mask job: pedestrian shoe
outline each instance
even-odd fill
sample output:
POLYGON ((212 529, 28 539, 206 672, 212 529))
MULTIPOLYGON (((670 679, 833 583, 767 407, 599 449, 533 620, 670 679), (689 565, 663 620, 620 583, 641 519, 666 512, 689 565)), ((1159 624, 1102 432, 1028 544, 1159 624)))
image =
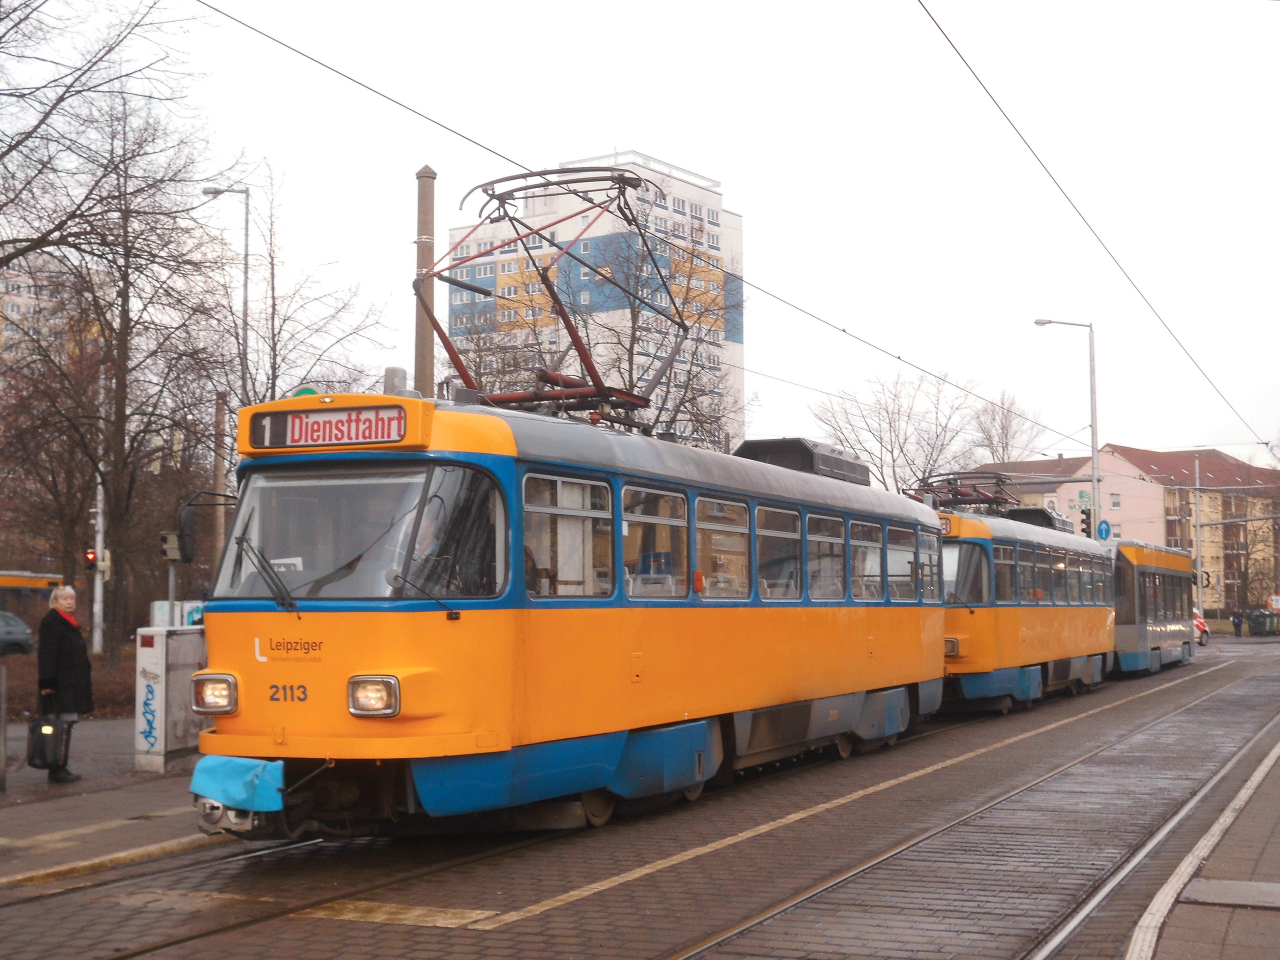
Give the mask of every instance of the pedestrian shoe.
POLYGON ((60 784, 69 784, 79 781, 82 777, 69 771, 67 768, 50 771, 48 776, 49 782, 60 784))

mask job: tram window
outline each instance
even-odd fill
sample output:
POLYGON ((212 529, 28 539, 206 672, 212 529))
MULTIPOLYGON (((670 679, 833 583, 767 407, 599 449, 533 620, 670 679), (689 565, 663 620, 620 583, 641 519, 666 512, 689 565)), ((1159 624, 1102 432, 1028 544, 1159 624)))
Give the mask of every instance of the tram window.
POLYGON ((1054 604, 1065 604, 1067 600, 1066 583, 1067 578, 1066 555, 1064 551, 1051 551, 1052 575, 1052 588, 1051 599, 1054 604))
POLYGON ((1082 601, 1080 566, 1080 557, 1069 552, 1066 556, 1066 566, 1065 575, 1067 590, 1067 602, 1078 605, 1082 601))
POLYGON ((507 524, 504 501, 496 483, 484 472, 459 465, 441 463, 429 466, 377 465, 320 469, 315 466, 253 472, 247 480, 213 596, 221 598, 265 598, 273 594, 245 548, 252 547, 265 557, 284 586, 296 599, 474 598, 498 595, 507 578, 507 524))
POLYGON ((684 496, 668 492, 625 486, 622 493, 623 516, 622 522, 624 581, 627 595, 634 597, 685 597, 688 591, 688 540, 687 503, 684 496))
POLYGON ((916 535, 913 529, 889 525, 888 530, 887 555, 887 569, 889 593, 890 600, 917 601, 919 594, 919 588, 916 555, 916 535))
POLYGON ((525 517, 524 521, 526 586, 529 596, 586 597, 609 596, 613 591, 613 531, 611 494, 609 484, 559 477, 528 475, 525 480, 525 517))
POLYGON ((826 517, 810 514, 807 518, 807 542, 808 586, 810 599, 820 600, 843 599, 845 594, 845 554, 844 521, 839 518, 826 517))
POLYGON ((1005 546, 997 544, 993 546, 995 566, 995 599, 997 603, 1017 603, 1017 581, 1016 548, 1012 546, 1005 546))
POLYGON ((1053 602, 1053 595, 1051 587, 1051 559, 1050 552, 1044 548, 1036 548, 1036 603, 1047 604, 1053 602))
POLYGON ((1109 560, 1102 558, 1094 558, 1092 571, 1094 584, 1093 603, 1100 605, 1108 602, 1105 578, 1105 572, 1109 564, 1109 560))
POLYGON ((981 544, 973 543, 944 542, 942 547, 944 596, 948 604, 986 605, 990 602, 990 582, 987 552, 981 544))
POLYGON ((703 597, 711 598, 744 598, 750 596, 750 563, 748 510, 744 504, 699 497, 697 501, 697 564, 704 577, 703 597))
POLYGON ((927 602, 937 602, 942 600, 942 571, 940 549, 940 538, 937 534, 921 533, 919 538, 920 548, 920 561, 922 585, 922 598, 927 602))
POLYGON ((756 513, 757 535, 756 539, 758 587, 761 599, 797 599, 800 595, 801 548, 800 516, 797 512, 758 507, 756 513))
POLYGON ((884 596, 884 581, 881 556, 882 528, 877 524, 854 522, 850 523, 851 558, 852 566, 852 595, 855 600, 882 600, 884 596))
POLYGON ((1035 552, 1033 547, 1019 544, 1017 551, 1019 578, 1019 599, 1022 604, 1034 604, 1038 602, 1038 592, 1036 582, 1035 552))
POLYGON ((1081 603, 1088 604, 1093 604, 1093 559, 1089 557, 1080 557, 1078 563, 1078 570, 1080 583, 1081 603))
POLYGON ((1113 579, 1114 575, 1112 560, 1107 559, 1102 560, 1103 596, 1102 602, 1107 603, 1113 603, 1115 599, 1113 591, 1114 583, 1113 579))

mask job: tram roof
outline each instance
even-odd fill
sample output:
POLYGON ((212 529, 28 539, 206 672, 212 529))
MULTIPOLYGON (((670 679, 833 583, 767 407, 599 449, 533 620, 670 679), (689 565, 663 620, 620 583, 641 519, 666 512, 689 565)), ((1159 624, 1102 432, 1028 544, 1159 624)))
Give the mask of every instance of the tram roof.
POLYGON ((437 401, 439 409, 496 416, 506 422, 515 438, 518 455, 522 459, 569 464, 647 477, 656 483, 676 481, 767 499, 797 501, 810 505, 824 505, 841 510, 917 522, 936 528, 940 524, 934 511, 908 498, 857 484, 617 430, 603 429, 564 419, 518 411, 486 409, 437 401))
POLYGON ((1002 517, 958 511, 959 516, 978 521, 986 525, 994 539, 1023 541, 1058 549, 1071 550, 1077 553, 1104 556, 1110 553, 1108 547, 1085 537, 1002 517))

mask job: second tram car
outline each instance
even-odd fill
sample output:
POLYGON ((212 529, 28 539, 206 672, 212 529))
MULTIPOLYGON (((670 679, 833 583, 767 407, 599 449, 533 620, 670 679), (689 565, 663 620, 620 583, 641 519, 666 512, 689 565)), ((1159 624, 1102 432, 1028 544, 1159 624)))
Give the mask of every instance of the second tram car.
POLYGON ((1107 547, 1074 534, 996 516, 943 512, 943 564, 946 611, 946 694, 948 699, 1026 704, 1055 689, 1085 689, 1099 682, 1113 662, 1112 558, 1107 547))
POLYGON ((1193 623, 1194 566, 1191 553, 1136 541, 1122 540, 1111 546, 1115 567, 1115 646, 1121 670, 1158 672, 1164 664, 1190 661, 1194 656, 1196 633, 1193 623))

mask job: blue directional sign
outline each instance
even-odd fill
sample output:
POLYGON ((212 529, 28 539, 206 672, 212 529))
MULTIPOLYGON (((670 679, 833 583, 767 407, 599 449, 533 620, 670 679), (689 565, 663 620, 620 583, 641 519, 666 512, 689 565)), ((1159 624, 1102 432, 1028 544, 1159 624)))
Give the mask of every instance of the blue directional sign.
POLYGON ((1100 540, 1105 540, 1109 539, 1111 532, 1111 527, 1109 521, 1103 520, 1097 524, 1097 533, 1100 540))

